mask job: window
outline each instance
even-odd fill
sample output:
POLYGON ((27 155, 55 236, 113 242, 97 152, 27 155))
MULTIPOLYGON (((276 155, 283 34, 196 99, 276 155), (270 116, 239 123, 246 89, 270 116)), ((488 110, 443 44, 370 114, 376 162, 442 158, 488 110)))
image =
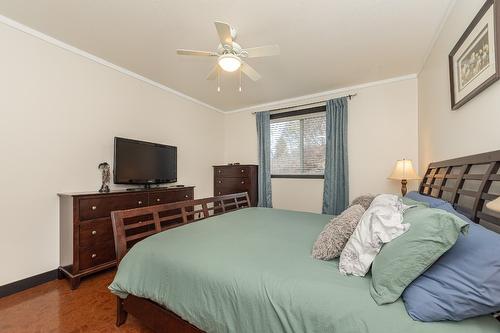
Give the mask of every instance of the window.
POLYGON ((323 178, 325 162, 326 135, 325 133, 326 127, 325 106, 310 109, 271 115, 271 176, 277 178, 323 178))

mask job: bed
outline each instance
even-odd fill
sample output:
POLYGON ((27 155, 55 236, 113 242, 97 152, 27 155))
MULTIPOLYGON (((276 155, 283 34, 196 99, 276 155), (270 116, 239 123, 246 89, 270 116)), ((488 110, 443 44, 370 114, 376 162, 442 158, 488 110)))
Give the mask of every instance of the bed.
MULTIPOLYGON (((424 323, 412 320, 407 314, 402 301, 378 307, 369 294, 370 278, 346 277, 339 274, 337 260, 328 262, 315 260, 310 257, 311 245, 331 216, 262 208, 248 208, 248 199, 245 194, 232 195, 118 212, 112 214, 119 265, 118 272, 110 288, 117 296, 117 325, 123 324, 129 312, 157 332, 374 332, 499 332, 500 325, 493 317, 486 316, 455 322, 424 323), (191 223, 203 218, 207 218, 201 222, 191 223)), ((494 194, 495 183, 500 180, 497 173, 500 159, 500 151, 430 164, 419 190, 423 194, 444 198, 455 204, 473 220, 495 229, 500 224, 498 219, 485 210, 484 203, 498 196, 494 194)))

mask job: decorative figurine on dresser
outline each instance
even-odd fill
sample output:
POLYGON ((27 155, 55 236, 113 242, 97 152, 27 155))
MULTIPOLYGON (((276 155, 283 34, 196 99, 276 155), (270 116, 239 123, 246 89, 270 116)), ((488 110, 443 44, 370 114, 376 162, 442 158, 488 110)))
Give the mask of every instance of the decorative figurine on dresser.
POLYGON ((103 162, 98 165, 98 169, 101 170, 102 176, 101 174, 102 180, 102 184, 100 190, 99 188, 99 192, 104 193, 110 192, 109 183, 110 185, 110 177, 111 179, 110 172, 110 167, 108 163, 107 162, 103 162))
POLYGON ((60 202, 60 257, 59 278, 68 277, 70 281, 72 290, 78 288, 82 277, 108 269, 116 266, 116 260, 115 247, 110 212, 118 210, 129 209, 194 199, 194 187, 189 185, 184 187, 158 187, 150 189, 140 189, 105 192, 63 193, 59 194, 60 202))
POLYGON ((244 192, 248 192, 251 204, 251 206, 256 207, 258 203, 258 177, 257 175, 258 165, 240 165, 238 162, 226 165, 221 165, 213 166, 214 170, 214 196, 244 192))

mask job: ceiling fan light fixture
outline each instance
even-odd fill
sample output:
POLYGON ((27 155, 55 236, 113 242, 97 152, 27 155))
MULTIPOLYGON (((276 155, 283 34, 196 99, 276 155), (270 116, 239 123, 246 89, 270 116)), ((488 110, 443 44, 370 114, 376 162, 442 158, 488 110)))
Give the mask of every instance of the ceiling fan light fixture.
POLYGON ((239 69, 242 63, 239 57, 235 55, 231 54, 224 54, 219 57, 218 62, 219 65, 224 71, 229 72, 233 72, 239 69))

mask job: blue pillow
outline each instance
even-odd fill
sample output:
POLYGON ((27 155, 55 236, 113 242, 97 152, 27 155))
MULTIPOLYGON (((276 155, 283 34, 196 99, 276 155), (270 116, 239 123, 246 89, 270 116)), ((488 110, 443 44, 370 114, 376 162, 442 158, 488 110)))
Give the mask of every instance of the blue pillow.
POLYGON ((406 197, 416 201, 423 202, 429 204, 429 208, 436 208, 441 205, 448 203, 446 201, 438 198, 436 198, 429 196, 423 195, 415 191, 411 191, 404 196, 406 197))
POLYGON ((458 217, 471 224, 474 224, 469 218, 459 212, 455 210, 451 204, 447 202, 445 202, 445 203, 436 207, 437 209, 441 209, 446 211, 458 217))
MULTIPOLYGON (((468 235, 460 235, 455 245, 426 271, 406 288, 403 294, 403 298, 408 313, 413 319, 421 321, 437 321, 448 320, 459 321, 471 317, 485 315, 500 311, 500 235, 493 232, 475 223, 470 221, 468 235)), ((451 207, 442 206, 447 210, 451 207)))

